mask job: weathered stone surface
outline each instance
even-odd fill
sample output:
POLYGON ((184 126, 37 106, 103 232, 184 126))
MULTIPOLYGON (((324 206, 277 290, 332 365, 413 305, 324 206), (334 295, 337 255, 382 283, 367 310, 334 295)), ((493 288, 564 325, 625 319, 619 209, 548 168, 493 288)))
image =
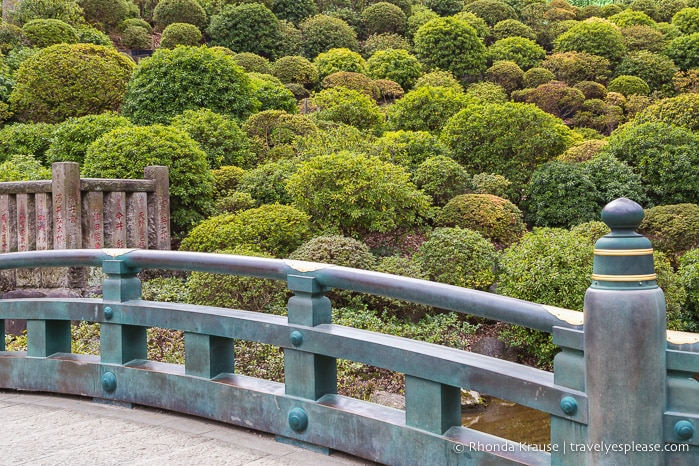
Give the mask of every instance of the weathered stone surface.
POLYGON ((517 360, 517 351, 502 341, 492 337, 484 337, 474 344, 471 349, 472 352, 500 359, 516 362, 517 360))
POLYGON ((405 398, 403 395, 391 393, 383 391, 375 391, 370 397, 370 401, 377 404, 403 410, 405 409, 405 398))

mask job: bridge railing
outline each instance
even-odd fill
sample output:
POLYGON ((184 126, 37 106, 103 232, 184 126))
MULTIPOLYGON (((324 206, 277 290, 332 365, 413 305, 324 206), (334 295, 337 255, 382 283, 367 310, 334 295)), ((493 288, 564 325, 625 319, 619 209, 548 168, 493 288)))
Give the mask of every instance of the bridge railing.
POLYGON ((121 249, 36 251, 0 255, 0 270, 24 267, 101 266, 106 275, 102 299, 29 299, 0 301, 0 319, 27 319, 27 352, 0 352, 0 387, 72 394, 173 410, 272 433, 291 441, 343 451, 386 464, 578 464, 614 462, 620 464, 693 464, 699 457, 699 441, 693 430, 699 419, 699 382, 690 377, 699 371, 699 335, 672 333, 676 344, 667 350, 662 293, 651 278, 633 284, 642 292, 609 280, 613 274, 597 273, 596 286, 583 314, 468 289, 379 273, 305 262, 214 254, 121 249), (451 348, 336 325, 331 322, 331 303, 323 294, 331 287, 377 294, 499 320, 551 332, 564 350, 556 359, 554 373, 451 348), (239 310, 141 300, 141 285, 136 275, 143 268, 198 271, 284 280, 292 292, 286 317, 239 310), (473 389, 549 413, 552 417, 552 442, 549 448, 530 447, 460 426, 460 388, 473 389), (346 359, 405 373, 406 407, 403 411, 337 395, 336 359, 346 359), (270 344, 284 349, 284 383, 276 383, 235 373, 235 339, 270 344), (146 359, 146 330, 149 326, 180 330, 185 334, 185 365, 159 363, 146 359), (100 322, 100 356, 71 354, 70 321, 100 322), (613 345, 600 346, 606 328, 624 340, 613 345), (634 441, 646 448, 658 444, 659 451, 625 451, 634 441), (666 452, 666 445, 687 447, 690 451, 666 452), (621 447, 623 452, 595 451, 612 445, 621 447), (606 323, 593 320, 608 311, 606 323), (639 315, 628 320, 627 309, 639 315), (643 349, 634 338, 645 338, 643 349), (605 364, 616 364, 613 375, 605 364))

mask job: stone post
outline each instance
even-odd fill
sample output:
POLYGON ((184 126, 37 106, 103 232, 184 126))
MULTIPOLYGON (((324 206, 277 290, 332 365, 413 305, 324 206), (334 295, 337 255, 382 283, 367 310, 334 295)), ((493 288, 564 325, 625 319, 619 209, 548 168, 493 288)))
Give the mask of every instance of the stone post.
POLYGON ((592 283, 585 296, 584 325, 585 389, 589 398, 589 419, 586 464, 606 464, 635 466, 664 464, 663 451, 642 451, 644 446, 664 444, 663 429, 663 417, 666 401, 666 322, 664 293, 657 285, 651 244, 649 240, 635 232, 644 217, 643 209, 636 203, 624 197, 609 203, 602 212, 602 219, 611 229, 611 233, 596 242, 592 283))

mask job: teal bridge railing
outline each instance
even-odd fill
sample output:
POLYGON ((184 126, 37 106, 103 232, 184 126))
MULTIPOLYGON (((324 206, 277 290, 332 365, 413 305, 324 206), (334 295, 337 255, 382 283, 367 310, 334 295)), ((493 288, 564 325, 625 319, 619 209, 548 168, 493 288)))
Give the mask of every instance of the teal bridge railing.
POLYGON ((613 232, 597 242, 592 284, 587 293, 584 314, 458 287, 380 273, 314 263, 228 255, 150 250, 59 250, 0 254, 0 269, 86 266, 101 267, 105 274, 102 299, 0 299, 0 319, 27 319, 27 352, 0 351, 0 388, 79 395, 176 411, 276 434, 279 438, 323 448, 342 451, 382 463, 419 465, 512 464, 673 464, 699 465, 699 380, 699 335, 665 331, 664 295, 655 282, 650 242, 634 232, 644 214, 638 205, 622 198, 608 205, 602 216, 613 232), (555 359, 553 373, 460 350, 332 324, 330 301, 323 294, 331 287, 406 300, 550 332, 562 350, 555 359), (239 310, 141 300, 141 285, 136 273, 143 269, 199 271, 284 280, 292 292, 286 317, 239 310), (476 390, 551 414, 551 445, 527 446, 461 426, 460 388, 476 390), (405 373, 405 411, 337 395, 336 364, 338 357, 405 373), (235 340, 260 342, 284 348, 284 384, 235 374, 235 340), (177 329, 185 332, 185 365, 169 364, 146 360, 146 329, 150 327, 177 329), (71 354, 70 321, 100 322, 100 356, 71 354))

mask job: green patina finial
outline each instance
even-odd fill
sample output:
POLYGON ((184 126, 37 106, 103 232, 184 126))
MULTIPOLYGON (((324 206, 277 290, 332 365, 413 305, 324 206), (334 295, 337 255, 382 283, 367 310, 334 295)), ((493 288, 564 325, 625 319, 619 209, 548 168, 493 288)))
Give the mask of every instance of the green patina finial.
POLYGON ((635 202, 626 198, 619 198, 606 205, 602 212, 602 220, 611 228, 611 233, 599 239, 595 245, 592 284, 592 288, 631 288, 636 289, 657 287, 653 258, 653 249, 649 240, 635 231, 643 219, 644 215, 643 208, 635 202))

